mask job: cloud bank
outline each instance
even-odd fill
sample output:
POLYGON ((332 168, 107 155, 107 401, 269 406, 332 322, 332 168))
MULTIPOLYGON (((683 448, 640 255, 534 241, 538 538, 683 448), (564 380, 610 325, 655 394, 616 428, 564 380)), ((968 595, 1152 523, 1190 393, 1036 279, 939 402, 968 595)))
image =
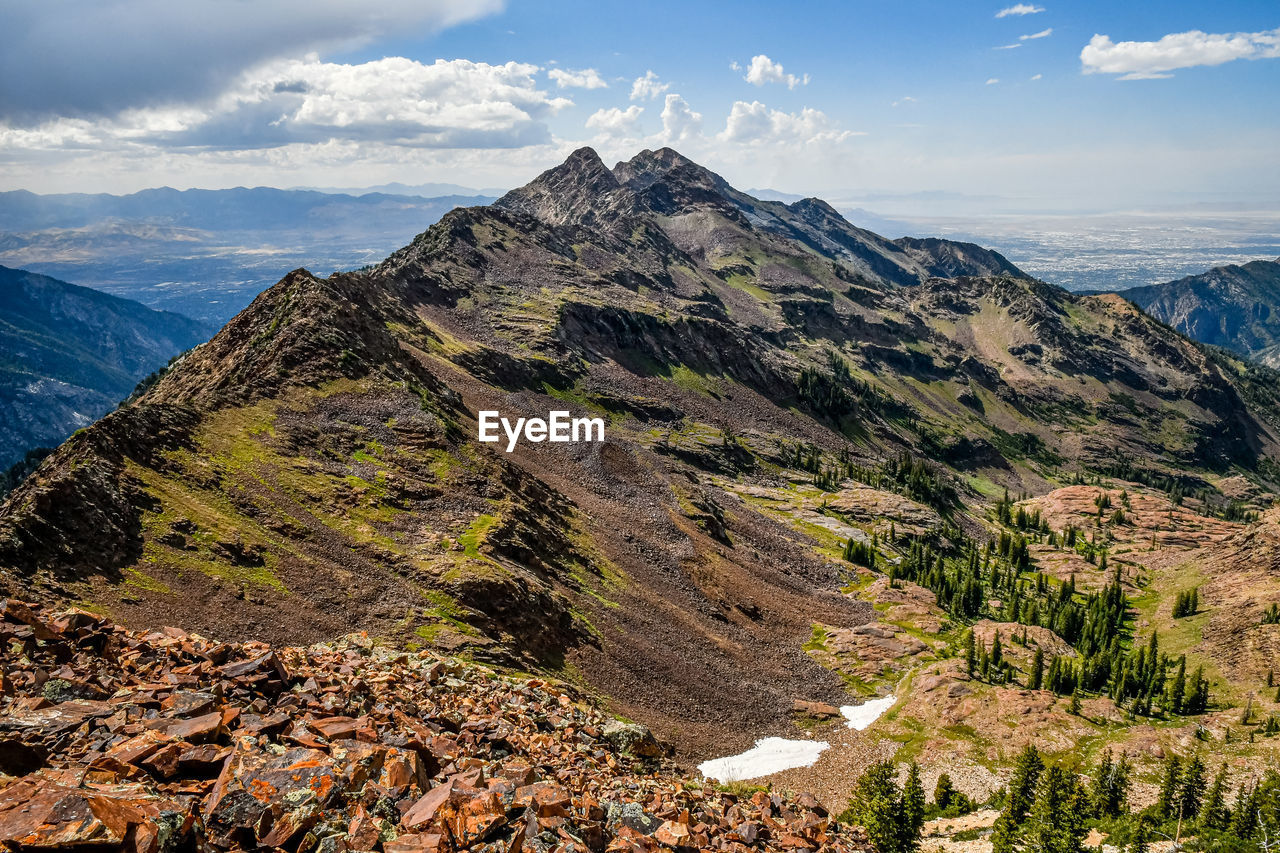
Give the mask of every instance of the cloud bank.
POLYGON ((1241 59, 1280 58, 1280 28, 1253 33, 1213 34, 1196 31, 1169 34, 1156 41, 1125 41, 1116 43, 1107 35, 1095 34, 1080 54, 1084 74, 1101 73, 1124 75, 1118 79, 1127 80, 1165 78, 1176 70, 1200 66, 1214 66, 1241 59))
POLYGON ((231 11, 223 0, 49 0, 45 2, 5 2, 5 48, 0 59, 0 120, 12 125, 36 125, 56 117, 110 117, 126 110, 204 101, 219 96, 248 70, 279 59, 298 59, 311 52, 353 49, 388 34, 430 33, 502 10, 502 0, 476 0, 463 4, 442 0, 389 0, 372 5, 333 0, 256 0, 235 4, 231 11))

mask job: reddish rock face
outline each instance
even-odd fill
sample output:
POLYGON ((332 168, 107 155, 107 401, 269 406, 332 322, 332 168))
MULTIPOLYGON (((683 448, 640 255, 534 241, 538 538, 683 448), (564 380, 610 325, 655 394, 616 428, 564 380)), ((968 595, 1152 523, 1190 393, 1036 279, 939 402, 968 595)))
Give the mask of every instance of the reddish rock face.
POLYGON ((118 786, 110 793, 49 783, 36 778, 24 778, 0 790, 0 840, 20 848, 67 849, 90 847, 129 849, 144 853, 159 850, 161 822, 177 830, 179 836, 188 834, 195 819, 185 804, 163 799, 137 786, 118 786))
POLYGON ((3 657, 0 675, 10 691, 0 697, 0 754, 26 765, 0 791, 0 846, 25 849, 116 850, 151 853, 196 847, 205 851, 274 849, 297 853, 381 850, 387 853, 596 853, 713 847, 733 851, 823 850, 832 853, 861 849, 847 831, 833 825, 815 801, 758 795, 750 801, 684 785, 647 728, 617 722, 543 681, 506 678, 479 667, 379 649, 364 635, 305 650, 219 644, 176 630, 132 634, 79 611, 56 615, 18 602, 0 602, 0 635, 16 630, 32 640, 25 657, 3 657), (50 702, 43 689, 51 674, 111 698, 50 702))

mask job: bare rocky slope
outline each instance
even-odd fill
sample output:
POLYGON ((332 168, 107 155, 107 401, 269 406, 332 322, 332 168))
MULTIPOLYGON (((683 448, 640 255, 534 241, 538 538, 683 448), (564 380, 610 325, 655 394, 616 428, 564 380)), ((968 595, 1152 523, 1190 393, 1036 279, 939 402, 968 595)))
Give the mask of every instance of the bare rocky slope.
MULTIPOLYGON (((889 241, 850 225, 821 200, 756 201, 668 148, 608 168, 586 148, 491 206, 456 209, 374 269, 319 279, 302 269, 291 273, 139 397, 65 443, 0 509, 0 584, 13 594, 86 603, 131 626, 170 624, 224 638, 307 644, 359 628, 404 647, 428 646, 514 667, 553 671, 607 697, 615 710, 652 725, 686 755, 747 746, 756 735, 791 732, 794 700, 842 701, 872 680, 804 650, 819 624, 852 630, 884 619, 885 608, 927 606, 868 599, 843 552, 845 542, 902 529, 933 539, 993 536, 986 510, 1004 491, 1045 493, 1071 475, 1175 482, 1225 501, 1229 480, 1265 496, 1273 482, 1278 416, 1272 374, 1193 343, 1114 296, 1079 296, 1026 277, 993 251, 942 241, 889 241), (475 440, 479 410, 529 417, 558 408, 607 420, 605 443, 523 443, 510 453, 475 440)), ((925 647, 931 660, 955 640, 942 617, 925 647)), ((879 672, 906 672, 914 662, 886 659, 879 672)))

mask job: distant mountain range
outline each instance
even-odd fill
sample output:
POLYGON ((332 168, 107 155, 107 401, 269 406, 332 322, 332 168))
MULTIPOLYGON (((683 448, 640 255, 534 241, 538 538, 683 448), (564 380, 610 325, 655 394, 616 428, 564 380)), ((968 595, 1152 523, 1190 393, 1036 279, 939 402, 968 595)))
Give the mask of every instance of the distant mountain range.
POLYGON ((303 265, 325 272, 354 269, 375 262, 457 206, 491 202, 489 196, 447 195, 431 198, 370 192, 358 196, 260 187, 213 190, 150 189, 128 195, 84 194, 37 195, 26 191, 0 192, 0 263, 74 281, 160 309, 173 310, 220 326, 284 273, 303 265))
POLYGON ((1280 366, 1280 259, 1273 261, 1258 260, 1241 265, 1227 265, 1167 283, 1121 291, 1122 295, 1156 318, 1198 341, 1231 349, 1272 367, 1280 366))
POLYGON ((216 329, 178 314, 154 311, 138 303, 26 271, 0 266, 0 467, 9 467, 32 448, 57 446, 75 430, 90 425, 131 393, 140 380, 164 365, 171 357, 207 339, 216 329))
POLYGON ((454 195, 463 196, 481 196, 496 197, 501 195, 507 190, 499 188, 484 188, 480 189, 449 183, 427 183, 411 185, 400 182, 392 182, 384 184, 360 188, 308 187, 296 187, 291 189, 357 196, 374 193, 431 198, 454 195))

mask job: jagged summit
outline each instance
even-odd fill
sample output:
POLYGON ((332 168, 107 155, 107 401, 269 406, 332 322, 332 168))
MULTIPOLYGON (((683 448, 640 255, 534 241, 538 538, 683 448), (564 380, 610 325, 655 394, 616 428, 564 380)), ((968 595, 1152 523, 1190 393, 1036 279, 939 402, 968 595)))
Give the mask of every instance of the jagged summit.
POLYGON ((682 199, 687 205, 693 203, 696 198, 705 202, 716 198, 731 199, 740 195, 720 176, 669 148, 665 147, 654 151, 646 149, 629 160, 617 163, 612 171, 620 182, 638 193, 647 194, 651 205, 654 209, 668 208, 682 199), (653 191, 654 185, 660 185, 660 189, 653 191))
POLYGON ((572 224, 586 226, 598 225, 610 214, 619 215, 635 206, 632 194, 622 189, 618 181, 592 148, 584 147, 576 150, 560 165, 546 171, 525 186, 511 191, 496 201, 495 206, 529 215, 552 225, 572 224))
POLYGON ((512 191, 495 203, 496 208, 528 215, 550 226, 601 227, 624 235, 634 230, 625 224, 637 218, 666 217, 678 220, 681 236, 689 229, 714 233, 723 225, 767 232, 838 259, 851 274, 870 286, 908 286, 936 277, 1023 273, 997 253, 973 245, 935 239, 902 245, 850 224, 830 203, 811 197, 791 204, 757 199, 732 187, 723 177, 670 148, 643 151, 608 170, 594 150, 586 146, 573 152, 564 163, 543 173, 527 185, 512 191))

